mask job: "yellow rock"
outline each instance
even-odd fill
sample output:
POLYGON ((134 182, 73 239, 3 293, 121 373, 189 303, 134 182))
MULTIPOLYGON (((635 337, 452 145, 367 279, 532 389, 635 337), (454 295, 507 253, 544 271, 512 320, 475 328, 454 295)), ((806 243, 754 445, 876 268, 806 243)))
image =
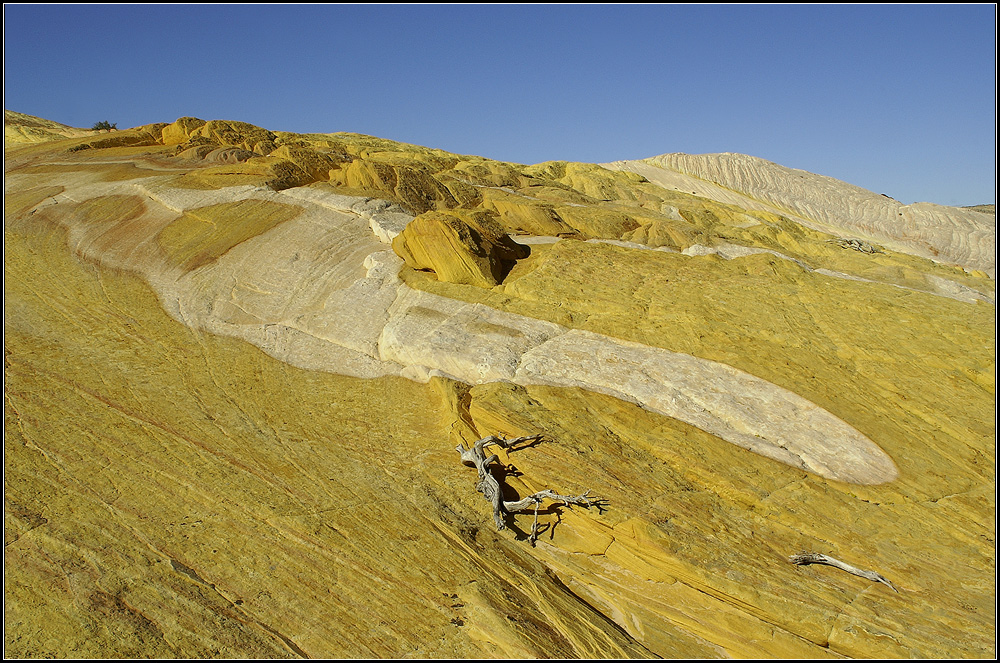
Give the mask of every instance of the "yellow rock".
MULTIPOLYGON (((94 149, 123 148, 134 147, 149 147, 159 145, 161 140, 161 134, 164 123, 146 125, 130 129, 109 131, 105 136, 84 142, 80 142, 68 148, 71 151, 94 149)), ((106 133, 102 131, 96 133, 104 135, 106 133)))
POLYGON ((482 190, 484 208, 496 212, 500 221, 507 230, 514 233, 544 236, 575 235, 574 229, 562 220, 551 204, 502 190, 486 188, 482 190))
POLYGON ((516 188, 522 185, 524 177, 520 168, 512 164, 477 158, 468 160, 463 160, 456 164, 450 172, 456 177, 484 187, 516 188))
POLYGON ((238 244, 262 233, 278 224, 294 217, 299 212, 296 208, 266 201, 240 201, 233 203, 223 203, 193 210, 182 215, 160 231, 156 239, 171 265, 179 267, 186 272, 210 263, 238 244))
POLYGON ((161 140, 164 145, 177 145, 187 142, 190 138, 193 132, 206 124, 206 122, 197 118, 189 117, 183 117, 164 127, 161 131, 161 140))
MULTIPOLYGON (((233 186, 257 186, 280 190, 309 184, 316 181, 315 177, 288 159, 270 156, 264 157, 255 156, 243 161, 218 165, 208 160, 174 179, 172 184, 178 187, 196 189, 220 189, 233 186)), ((185 154, 198 154, 206 148, 205 156, 217 150, 215 143, 189 148, 178 154, 178 159, 183 158, 185 154)))
POLYGON ((438 177, 439 182, 444 185, 454 199, 458 207, 471 209, 480 207, 483 199, 483 196, 479 188, 465 180, 453 178, 449 173, 438 177))
MULTIPOLYGON (((300 168, 311 181, 328 181, 330 168, 334 167, 335 161, 328 155, 306 148, 282 145, 271 152, 269 156, 286 159, 300 168)), ((305 184, 310 182, 302 182, 305 184)))
POLYGON ((236 146, 265 155, 274 149, 275 134, 267 130, 248 123, 219 120, 211 120, 196 128, 190 129, 189 138, 195 140, 200 138, 219 145, 229 145, 236 146), (268 146, 268 150, 261 151, 262 146, 268 146))
POLYGON ((329 174, 330 181, 354 190, 376 194, 381 194, 385 197, 398 202, 415 214, 421 213, 442 207, 452 207, 456 205, 454 197, 446 186, 438 182, 423 166, 395 165, 383 161, 364 159, 357 159, 339 168, 333 169, 329 174))
POLYGON ((393 250, 413 269, 428 269, 435 272, 439 280, 483 287, 491 287, 501 282, 514 261, 527 256, 527 248, 516 244, 504 233, 502 228, 486 213, 453 212, 428 212, 416 217, 392 242, 393 250))
POLYGON ((639 216, 642 225, 630 232, 626 231, 621 236, 622 240, 630 241, 646 245, 650 247, 666 247, 682 251, 697 243, 706 241, 705 234, 692 224, 685 220, 663 219, 648 219, 639 216))
POLYGON ((726 153, 701 155, 667 154, 640 161, 616 162, 607 166, 641 175, 667 189, 679 189, 748 209, 768 211, 786 216, 803 225, 841 237, 857 238, 911 254, 981 270, 996 277, 996 221, 971 208, 950 207, 924 203, 905 205, 889 197, 824 176, 788 168, 748 155, 726 153))
POLYGON ((633 217, 620 211, 608 209, 596 206, 561 206, 557 208, 557 214, 561 220, 585 237, 618 239, 637 228, 639 224, 633 217))
POLYGON ((595 200, 602 201, 628 201, 637 200, 641 197, 636 188, 647 181, 644 177, 630 172, 613 171, 594 164, 555 161, 535 165, 526 169, 526 173, 537 176, 558 181, 565 184, 595 200))
POLYGON ((10 146, 27 143, 38 143, 64 139, 68 137, 91 136, 97 134, 97 131, 71 127, 56 122, 4 109, 5 146, 10 146))
MULTIPOLYGON (((676 191, 584 164, 502 165, 355 134, 286 134, 230 123, 178 144, 215 149, 271 141, 281 155, 222 165, 178 157, 164 144, 109 146, 84 135, 9 146, 5 153, 5 653, 13 657, 176 658, 461 658, 528 657, 643 658, 995 657, 995 287, 987 275, 899 252, 861 253, 780 213, 676 191), (611 395, 579 388, 497 381, 473 386, 437 376, 425 384, 397 377, 354 378, 287 364, 278 343, 265 347, 207 331, 200 307, 232 311, 231 326, 327 346, 346 342, 315 321, 362 315, 377 298, 448 305, 468 316, 485 311, 475 343, 551 324, 724 363, 790 391, 847 421, 892 457, 900 476, 879 486, 844 483, 764 457, 695 427, 611 395), (493 206, 508 202, 582 237, 562 217, 563 208, 586 204, 580 227, 689 254, 572 240, 532 245, 497 288, 450 282, 406 267, 375 237, 363 215, 396 208, 384 202, 346 198, 346 181, 276 192, 228 186, 293 182, 326 157, 339 178, 352 166, 369 196, 426 201, 421 221, 434 229, 416 244, 451 267, 491 242, 501 246, 509 226, 493 206), (454 448, 490 434, 547 438, 497 457, 509 498, 545 489, 602 498, 589 508, 547 502, 538 510, 539 540, 529 545, 533 511, 511 516, 506 531, 494 529, 489 505, 474 488, 476 471, 461 464, 454 448), (900 592, 828 566, 794 566, 787 556, 805 550, 821 552, 888 577, 900 592)), ((148 129, 119 131, 127 140, 150 140, 148 129)))

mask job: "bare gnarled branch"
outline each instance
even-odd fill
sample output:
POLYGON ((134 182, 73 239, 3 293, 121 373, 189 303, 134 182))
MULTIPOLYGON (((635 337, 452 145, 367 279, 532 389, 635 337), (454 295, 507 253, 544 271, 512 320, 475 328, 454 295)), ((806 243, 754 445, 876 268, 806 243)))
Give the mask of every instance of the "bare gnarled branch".
POLYGON ((898 594, 898 591, 890 581, 880 574, 873 571, 863 570, 821 553, 810 553, 804 552, 788 558, 790 562, 797 565, 823 564, 835 567, 857 576, 885 584, 898 594))
POLYGON ((500 483, 490 471, 489 466, 500 458, 495 454, 486 457, 485 446, 494 445, 511 451, 515 445, 527 442, 534 443, 542 440, 542 434, 508 439, 498 436, 490 436, 476 441, 471 449, 460 443, 456 448, 464 464, 475 466, 478 472, 476 487, 493 506, 494 519, 498 530, 506 529, 504 515, 523 512, 533 508, 535 517, 529 539, 533 544, 539 532, 538 521, 538 510, 544 498, 559 502, 568 507, 573 504, 586 506, 599 505, 597 500, 589 496, 589 489, 580 495, 574 496, 560 495, 549 489, 540 491, 516 501, 503 501, 500 483))

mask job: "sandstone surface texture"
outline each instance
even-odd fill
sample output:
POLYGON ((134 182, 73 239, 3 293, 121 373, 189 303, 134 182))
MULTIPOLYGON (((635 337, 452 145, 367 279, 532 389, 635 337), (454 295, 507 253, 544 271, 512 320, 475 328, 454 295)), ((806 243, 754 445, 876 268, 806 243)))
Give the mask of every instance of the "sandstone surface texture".
POLYGON ((4 410, 5 654, 10 657, 433 658, 995 657, 995 218, 989 210, 901 204, 846 184, 742 155, 668 155, 638 162, 511 164, 349 133, 292 134, 234 121, 185 119, 99 134, 5 111, 4 410), (546 502, 538 512, 509 516, 502 531, 455 449, 489 435, 536 435, 544 439, 515 450, 489 449, 507 501, 545 490, 600 498, 588 508, 546 502), (828 566, 796 566, 788 558, 807 550, 885 575, 896 589, 828 566))
POLYGON ((771 162, 741 154, 724 153, 703 155, 667 154, 640 161, 619 161, 607 166, 640 174, 665 187, 687 190, 742 206, 776 211, 811 227, 876 241, 901 251, 961 264, 996 276, 996 232, 995 215, 975 208, 947 207, 924 202, 905 205, 884 194, 877 194, 832 178, 784 167, 771 162))

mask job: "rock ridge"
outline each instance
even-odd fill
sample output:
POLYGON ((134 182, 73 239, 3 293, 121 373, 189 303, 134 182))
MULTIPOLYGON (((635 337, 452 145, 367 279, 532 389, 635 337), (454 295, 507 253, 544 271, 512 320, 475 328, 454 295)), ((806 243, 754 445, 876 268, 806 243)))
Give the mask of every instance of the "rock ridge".
MULTIPOLYGON (((354 134, 291 134, 237 122, 184 119, 103 134, 8 134, 5 152, 5 653, 21 657, 634 658, 995 657, 995 283, 989 275, 951 258, 923 258, 836 220, 820 224, 821 188, 789 181, 781 186, 814 205, 809 217, 712 181, 647 164, 650 175, 575 163, 507 164, 354 134), (469 258, 440 233, 421 240, 440 265, 408 264, 391 247, 419 216, 455 218, 501 244, 508 237, 531 251, 494 256, 508 263, 494 285, 449 281, 447 268, 469 258), (512 515, 500 532, 454 449, 490 435, 513 437, 545 434, 526 449, 499 450, 491 469, 511 502, 550 488, 601 497, 602 509, 547 504, 536 514, 512 515), (793 565, 788 556, 811 550, 890 579, 894 588, 831 568, 793 565)), ((760 186, 798 173, 761 163, 760 186)))

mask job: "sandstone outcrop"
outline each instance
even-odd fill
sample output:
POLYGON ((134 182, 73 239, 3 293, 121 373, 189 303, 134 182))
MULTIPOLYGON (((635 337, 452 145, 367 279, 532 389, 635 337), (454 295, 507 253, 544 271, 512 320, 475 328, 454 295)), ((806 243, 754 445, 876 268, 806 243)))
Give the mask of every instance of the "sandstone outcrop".
POLYGON ((656 184, 654 177, 583 164, 504 164, 353 134, 288 134, 237 123, 183 121, 170 145, 163 124, 119 132, 148 144, 103 145, 91 135, 5 145, 5 652, 18 657, 676 657, 995 657, 995 284, 983 271, 908 251, 765 204, 707 182, 683 192, 656 184), (532 513, 515 517, 501 532, 454 449, 488 435, 546 435, 546 439, 513 454, 497 449, 507 501, 552 488, 575 496, 589 487, 608 509, 545 505, 531 546, 532 513), (455 282, 441 274, 490 244, 507 272, 494 283, 455 282), (825 566, 794 566, 788 556, 812 550, 884 575, 896 589, 825 566), (518 237, 531 254, 505 243, 533 210, 543 210, 557 232, 518 237), (410 266, 391 249, 409 245, 424 222, 431 227, 414 244, 444 267, 410 266), (500 214, 496 201, 520 203, 520 222, 500 214))
POLYGON ((423 168, 409 165, 393 164, 376 160, 356 159, 336 171, 330 173, 330 180, 349 188, 371 193, 388 192, 416 214, 435 209, 440 205, 446 207, 455 206, 456 202, 450 191, 423 168))
POLYGON ((99 131, 70 127, 60 123, 4 109, 4 113, 5 137, 4 135, 5 144, 38 143, 63 139, 69 137, 76 137, 97 135, 99 131))
POLYGON ((179 145, 188 141, 194 132, 204 126, 206 122, 198 118, 190 117, 183 117, 162 128, 161 133, 161 140, 164 145, 179 145))
POLYGON ((903 204, 891 198, 831 178, 781 166, 755 157, 727 153, 708 155, 667 154, 640 161, 624 161, 606 164, 610 168, 638 174, 666 188, 679 189, 744 207, 776 212, 823 231, 862 237, 915 255, 962 265, 974 270, 981 270, 996 278, 996 219, 972 208, 946 207, 929 203, 903 204))
POLYGON ((512 241, 497 222, 486 213, 428 212, 415 217, 392 242, 393 249, 411 268, 432 270, 441 281, 489 287, 499 284, 517 259, 527 257, 529 249, 512 241))

